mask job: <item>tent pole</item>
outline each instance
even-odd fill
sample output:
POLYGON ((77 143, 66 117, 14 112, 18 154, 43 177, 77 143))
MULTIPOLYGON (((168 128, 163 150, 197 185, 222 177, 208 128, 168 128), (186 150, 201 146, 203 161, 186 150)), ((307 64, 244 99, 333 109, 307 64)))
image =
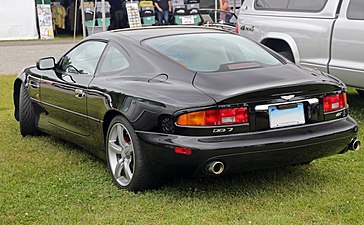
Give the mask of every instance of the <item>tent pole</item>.
POLYGON ((217 19, 217 3, 218 5, 217 0, 215 0, 215 13, 214 18, 215 16, 214 20, 215 18, 214 22, 217 23, 218 22, 217 19))
POLYGON ((74 42, 75 40, 77 28, 77 7, 78 9, 77 4, 77 0, 75 0, 74 3, 74 42))
POLYGON ((103 0, 101 1, 102 5, 102 21, 103 31, 106 31, 106 19, 105 4, 105 0, 103 0))
POLYGON ((93 17, 92 29, 91 34, 95 33, 94 32, 95 24, 96 10, 96 6, 97 0, 95 0, 94 6, 93 17))
POLYGON ((82 20, 82 24, 83 38, 87 37, 86 36, 85 20, 84 4, 84 0, 81 0, 81 10, 82 20))

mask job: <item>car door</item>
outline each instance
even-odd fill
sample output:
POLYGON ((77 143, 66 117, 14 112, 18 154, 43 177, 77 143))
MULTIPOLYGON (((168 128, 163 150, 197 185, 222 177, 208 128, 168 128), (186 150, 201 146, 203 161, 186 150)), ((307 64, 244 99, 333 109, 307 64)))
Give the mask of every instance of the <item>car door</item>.
POLYGON ((334 29, 332 43, 332 54, 329 66, 329 72, 336 76, 348 85, 356 87, 364 88, 364 56, 363 52, 364 44, 364 0, 347 0, 344 1, 338 18, 335 24, 334 29))
POLYGON ((46 111, 47 119, 49 123, 64 130, 85 136, 90 135, 89 124, 87 112, 87 89, 94 76, 98 63, 107 43, 102 41, 91 40, 82 43, 78 45, 61 58, 53 73, 49 73, 43 76, 41 87, 41 100, 46 111))

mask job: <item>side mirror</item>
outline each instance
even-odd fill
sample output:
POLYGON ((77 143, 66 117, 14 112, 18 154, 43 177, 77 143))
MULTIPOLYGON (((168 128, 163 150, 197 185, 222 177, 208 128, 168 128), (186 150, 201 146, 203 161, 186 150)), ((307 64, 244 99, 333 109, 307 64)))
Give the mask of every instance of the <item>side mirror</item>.
POLYGON ((47 58, 42 58, 37 61, 36 64, 37 69, 42 70, 47 70, 54 69, 55 67, 55 58, 53 57, 45 57, 47 58))

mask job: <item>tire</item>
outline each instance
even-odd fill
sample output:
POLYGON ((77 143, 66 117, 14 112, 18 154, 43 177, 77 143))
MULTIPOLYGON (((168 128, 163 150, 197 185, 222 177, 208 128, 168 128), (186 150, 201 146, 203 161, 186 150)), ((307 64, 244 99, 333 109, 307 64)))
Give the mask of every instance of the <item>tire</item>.
POLYGON ((283 52, 278 52, 278 53, 287 59, 294 63, 295 62, 294 59, 293 54, 289 51, 281 51, 283 52))
POLYGON ((356 89, 359 95, 364 98, 364 90, 362 89, 356 89))
POLYGON ((158 186, 157 180, 153 177, 145 156, 141 148, 140 141, 130 123, 126 119, 121 116, 116 116, 111 122, 108 129, 106 137, 106 157, 109 170, 113 181, 119 188, 128 190, 129 191, 140 191, 158 186))
POLYGON ((33 136, 39 135, 40 133, 38 130, 36 125, 37 121, 37 117, 34 108, 33 103, 32 103, 29 95, 24 85, 25 84, 21 84, 19 96, 19 117, 20 131, 22 136, 24 137, 28 135, 33 136))

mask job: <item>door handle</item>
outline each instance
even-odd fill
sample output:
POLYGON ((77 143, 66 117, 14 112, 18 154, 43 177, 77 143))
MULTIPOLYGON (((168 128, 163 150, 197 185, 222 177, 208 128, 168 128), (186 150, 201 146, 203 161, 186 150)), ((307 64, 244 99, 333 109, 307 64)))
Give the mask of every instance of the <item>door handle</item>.
POLYGON ((83 98, 85 95, 84 91, 80 89, 76 89, 75 92, 75 97, 78 98, 83 98))
POLYGON ((39 88, 39 83, 36 82, 32 80, 30 80, 29 83, 29 85, 32 87, 30 88, 37 89, 39 88))

